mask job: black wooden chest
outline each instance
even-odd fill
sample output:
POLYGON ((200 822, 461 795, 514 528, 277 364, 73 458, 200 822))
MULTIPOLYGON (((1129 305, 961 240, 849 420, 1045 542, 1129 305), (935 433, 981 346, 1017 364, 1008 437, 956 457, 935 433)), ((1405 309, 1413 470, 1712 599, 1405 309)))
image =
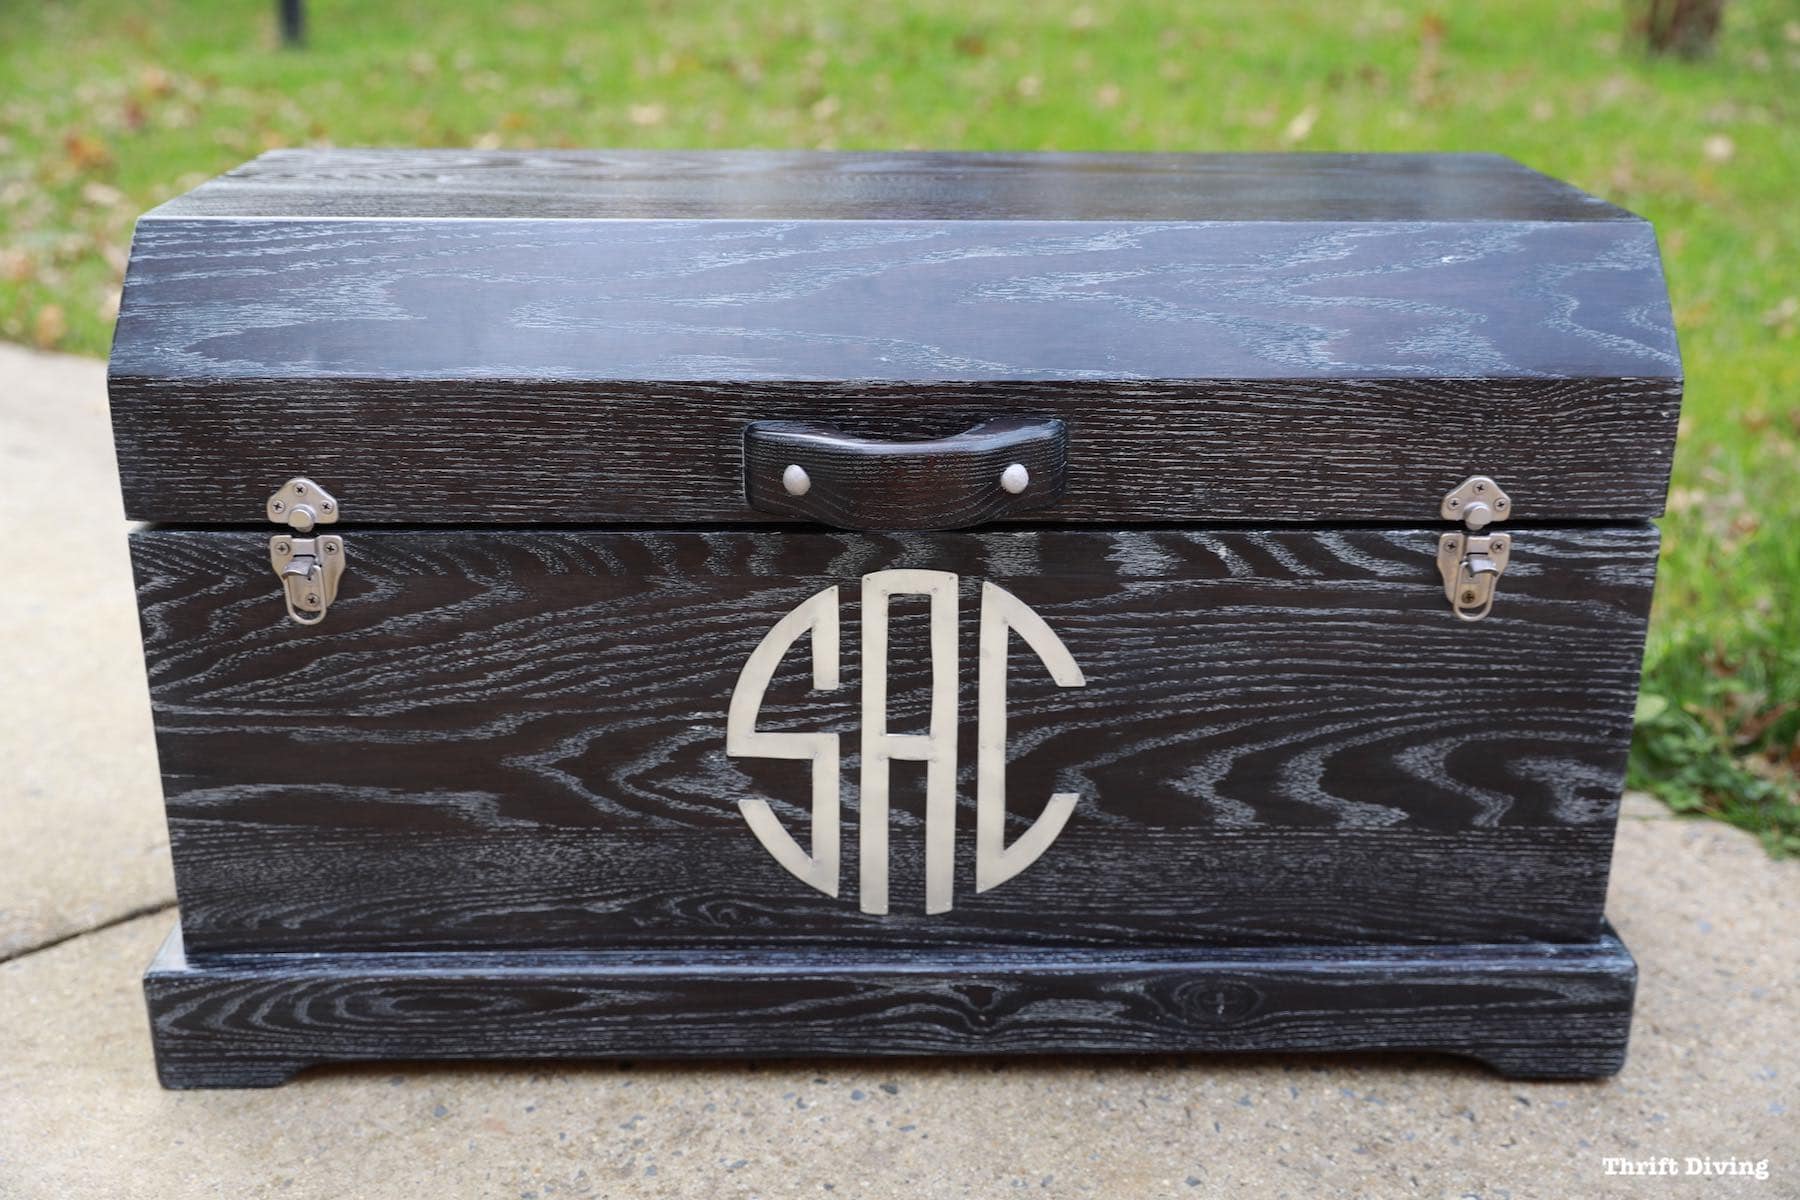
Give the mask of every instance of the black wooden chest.
POLYGON ((309 1063, 347 1059, 1391 1048, 1454 1050, 1518 1075, 1604 1075, 1622 1063, 1636 970, 1602 911, 1682 381, 1653 231, 1637 217, 1499 157, 337 152, 275 152, 150 213, 137 225, 109 380, 132 548, 182 915, 146 982, 160 1072, 168 1086, 274 1084, 309 1063))

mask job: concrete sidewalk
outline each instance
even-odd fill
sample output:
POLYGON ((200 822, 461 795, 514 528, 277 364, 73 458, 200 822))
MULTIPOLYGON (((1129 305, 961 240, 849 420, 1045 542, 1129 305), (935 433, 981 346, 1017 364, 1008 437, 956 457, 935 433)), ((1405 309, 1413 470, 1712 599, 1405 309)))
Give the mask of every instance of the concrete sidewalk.
POLYGON ((327 1068, 274 1091, 166 1093, 156 1086, 137 977, 175 916, 99 364, 0 347, 0 514, 9 575, 0 600, 0 938, 0 1110, 0 1197, 163 1197, 980 1196, 1015 1193, 1103 1196, 1800 1197, 1800 862, 1772 863, 1750 837, 1715 824, 1675 821, 1653 800, 1629 800, 1619 840, 1610 912, 1643 969, 1631 1057, 1622 1076, 1601 1084, 1518 1084, 1458 1061, 1399 1057, 797 1062, 708 1066, 596 1065, 327 1068), (1768 1177, 1618 1179, 1603 1173, 1606 1156, 1768 1160, 1768 1177))
POLYGON ((166 836, 156 792, 156 767, 122 512, 106 407, 103 364, 90 360, 35 354, 0 343, 0 572, 0 790, 4 837, 0 839, 0 959, 131 913, 173 904, 166 836))

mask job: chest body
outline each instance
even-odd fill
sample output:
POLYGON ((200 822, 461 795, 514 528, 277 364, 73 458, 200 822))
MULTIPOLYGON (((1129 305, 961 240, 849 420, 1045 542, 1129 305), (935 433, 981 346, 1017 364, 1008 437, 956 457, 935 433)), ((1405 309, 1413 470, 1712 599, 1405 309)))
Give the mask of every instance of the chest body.
POLYGON ((1521 994, 1559 976, 1606 1045, 1569 1073, 1615 1070, 1629 1013, 1630 965, 1602 911, 1682 380, 1653 235, 1643 221, 1504 160, 1483 156, 496 155, 331 151, 270 155, 144 218, 138 228, 110 377, 138 592, 181 905, 179 939, 148 980, 154 1014, 243 986, 348 986, 420 996, 418 1024, 325 1029, 264 1051, 158 1024, 166 1081, 269 1081, 310 1060, 394 1056, 463 1040, 513 1054, 1408 1046, 1461 1048, 1527 1074, 1568 1052, 1507 1057, 1521 994), (503 995, 524 977, 595 996, 586 1015, 506 1038, 440 1001, 442 987, 503 995), (1487 1023, 1397 1015, 1390 988, 1409 972, 1474 994, 1487 1023), (778 1012, 719 1024, 714 1002, 743 985, 778 1012), (627 1032, 602 1014, 647 1003, 672 1033, 627 1032), (1363 1032, 1339 1044, 1306 1032, 1320 1010, 1363 1032), (936 1016, 879 1019, 926 998, 936 1016))

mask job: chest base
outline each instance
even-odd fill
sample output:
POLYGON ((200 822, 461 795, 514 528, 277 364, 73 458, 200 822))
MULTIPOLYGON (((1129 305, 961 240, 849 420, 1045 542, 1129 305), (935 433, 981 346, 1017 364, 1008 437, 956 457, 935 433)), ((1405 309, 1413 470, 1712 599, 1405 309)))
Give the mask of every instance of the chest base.
POLYGON ((1636 977, 1635 961, 1610 928, 1592 942, 1410 946, 1169 949, 623 951, 217 954, 188 958, 177 926, 144 976, 160 1080, 168 1088, 275 1086, 314 1064, 378 1060, 857 1057, 891 1055, 1426 1051, 1472 1057, 1513 1078, 1588 1078, 1614 1075, 1624 1063, 1636 977))

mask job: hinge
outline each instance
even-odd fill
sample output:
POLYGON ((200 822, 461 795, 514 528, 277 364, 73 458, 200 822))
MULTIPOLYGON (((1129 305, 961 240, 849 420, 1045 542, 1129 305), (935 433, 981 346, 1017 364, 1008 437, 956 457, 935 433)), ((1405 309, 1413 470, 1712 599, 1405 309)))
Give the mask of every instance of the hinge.
MULTIPOLYGON (((345 564, 343 538, 333 535, 298 537, 283 532, 272 537, 269 544, 271 564, 282 585, 288 613, 293 620, 304 625, 318 624, 335 598, 345 564)), ((308 478, 298 477, 291 479, 267 501, 268 518, 304 534, 312 531, 316 525, 336 523, 340 507, 331 495, 308 478)))
POLYGON ((1468 531, 1442 534, 1437 559, 1446 594, 1458 619, 1475 622, 1487 616, 1492 609, 1499 579, 1506 569, 1510 554, 1510 537, 1505 533, 1487 534, 1479 531, 1511 514, 1511 500, 1489 476, 1472 476, 1446 495, 1439 510, 1444 520, 1462 520, 1468 531))

